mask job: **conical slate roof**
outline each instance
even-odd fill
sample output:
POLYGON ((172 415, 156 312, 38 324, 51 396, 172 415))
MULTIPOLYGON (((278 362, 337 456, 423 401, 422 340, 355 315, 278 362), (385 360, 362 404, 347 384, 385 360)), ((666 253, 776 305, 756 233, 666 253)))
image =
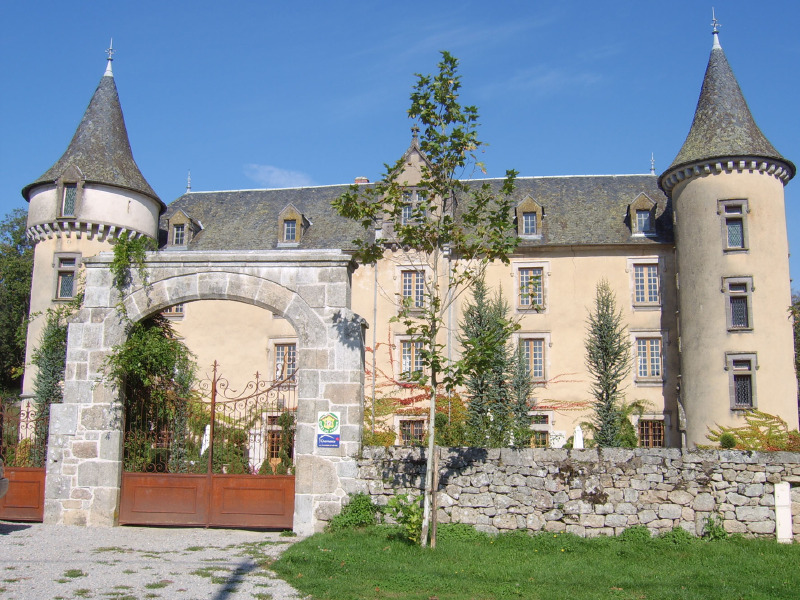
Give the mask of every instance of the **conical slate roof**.
POLYGON ((23 196, 28 200, 31 189, 39 185, 53 183, 72 165, 78 168, 88 183, 99 183, 129 189, 146 195, 156 200, 164 207, 163 203, 145 179, 135 162, 132 153, 116 86, 111 70, 107 69, 98 86, 66 151, 54 165, 35 181, 24 187, 22 191, 23 196))
POLYGON ((715 43, 711 52, 692 126, 683 146, 667 172, 675 168, 701 161, 718 158, 757 157, 779 160, 789 166, 793 176, 795 170, 793 164, 782 156, 767 139, 756 124, 736 79, 715 34, 715 43))

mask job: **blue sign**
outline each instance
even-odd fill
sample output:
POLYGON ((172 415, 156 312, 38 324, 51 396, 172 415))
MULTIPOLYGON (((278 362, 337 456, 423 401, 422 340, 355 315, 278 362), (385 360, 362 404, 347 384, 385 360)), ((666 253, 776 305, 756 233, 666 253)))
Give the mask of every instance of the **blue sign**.
POLYGON ((340 434, 317 434, 317 447, 322 448, 340 448, 340 434))

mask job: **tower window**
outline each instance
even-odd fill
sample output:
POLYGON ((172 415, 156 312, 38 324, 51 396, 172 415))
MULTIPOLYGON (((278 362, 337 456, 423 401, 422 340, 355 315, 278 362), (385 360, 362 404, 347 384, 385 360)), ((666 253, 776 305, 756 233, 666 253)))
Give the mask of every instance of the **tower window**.
POLYGON ((76 291, 77 272, 79 265, 79 256, 75 255, 69 255, 65 256, 56 256, 57 269, 56 288, 56 299, 64 300, 74 298, 76 291))
POLYGON ((756 395, 755 374, 758 367, 755 353, 746 354, 742 353, 726 353, 726 368, 729 373, 730 401, 732 410, 748 410, 756 408, 756 395))
POLYGON ((65 184, 63 188, 63 194, 61 210, 61 217, 74 217, 77 204, 77 184, 65 184))
POLYGON ((726 315, 727 327, 729 331, 748 331, 752 330, 752 279, 748 277, 741 278, 725 278, 723 281, 723 292, 725 293, 727 305, 726 310, 726 315))
POLYGON ((747 232, 747 222, 748 204, 746 200, 724 200, 719 203, 719 212, 722 217, 722 222, 724 246, 724 251, 738 251, 747 250, 748 245, 747 232))

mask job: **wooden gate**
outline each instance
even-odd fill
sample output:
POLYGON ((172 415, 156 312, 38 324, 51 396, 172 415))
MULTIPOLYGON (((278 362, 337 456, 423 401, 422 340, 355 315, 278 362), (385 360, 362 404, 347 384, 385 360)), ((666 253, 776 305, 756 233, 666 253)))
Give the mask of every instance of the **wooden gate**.
POLYGON ((5 477, 9 479, 9 488, 5 496, 0 499, 0 519, 15 521, 34 521, 39 522, 43 521, 45 467, 49 418, 49 410, 37 410, 31 400, 0 399, 0 456, 4 463, 5 477))
POLYGON ((268 528, 291 529, 293 524, 294 498, 293 453, 296 401, 294 374, 278 382, 262 381, 258 374, 238 392, 219 374, 219 366, 216 361, 212 367, 212 375, 199 383, 200 393, 195 397, 173 400, 165 407, 156 408, 150 403, 132 403, 126 407, 124 442, 124 465, 119 524, 268 528))

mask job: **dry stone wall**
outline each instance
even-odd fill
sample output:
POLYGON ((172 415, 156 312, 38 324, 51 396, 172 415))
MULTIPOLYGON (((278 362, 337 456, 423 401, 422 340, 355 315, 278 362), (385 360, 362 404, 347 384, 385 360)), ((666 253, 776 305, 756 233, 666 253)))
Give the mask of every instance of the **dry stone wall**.
MULTIPOLYGON (((679 526, 701 536, 709 516, 720 519, 727 532, 758 536, 776 535, 775 484, 800 485, 800 453, 763 453, 732 451, 706 451, 684 452, 678 449, 606 449, 600 450, 439 448, 438 518, 440 523, 463 522, 490 533, 519 529, 535 531, 569 532, 580 536, 615 535, 634 525, 645 525, 656 534, 679 526)), ((379 505, 396 493, 418 493, 424 486, 425 454, 424 448, 402 448, 364 447, 358 470, 368 492, 379 505)), ((791 526, 796 539, 800 540, 800 487, 791 488, 791 515, 783 527, 791 526)))

